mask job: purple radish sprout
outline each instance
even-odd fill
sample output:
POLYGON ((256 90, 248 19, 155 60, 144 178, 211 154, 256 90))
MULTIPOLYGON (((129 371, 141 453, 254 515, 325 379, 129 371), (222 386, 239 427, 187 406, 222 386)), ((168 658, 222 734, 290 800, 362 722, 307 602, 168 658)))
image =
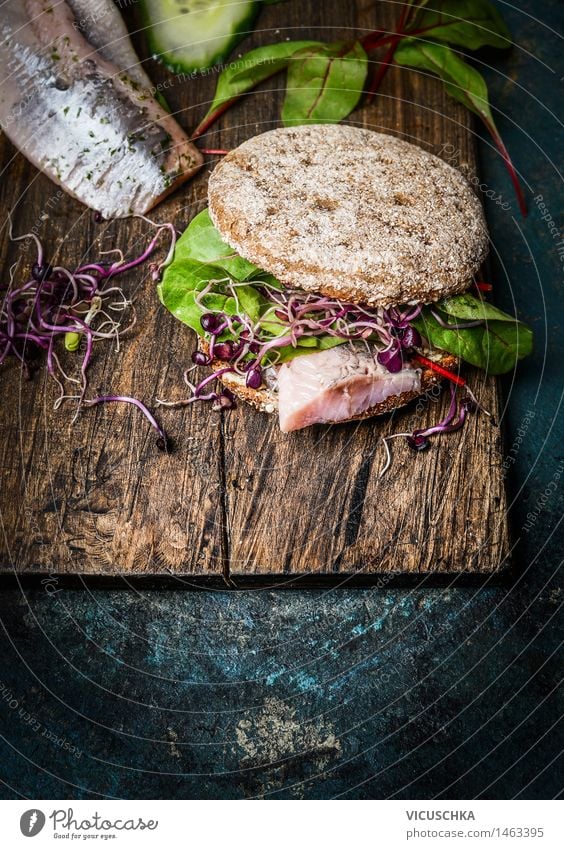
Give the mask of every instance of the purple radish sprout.
POLYGON ((136 259, 125 262, 122 253, 118 251, 119 261, 103 261, 84 264, 73 270, 47 262, 41 242, 33 232, 15 237, 10 223, 9 235, 13 241, 34 240, 37 251, 30 278, 21 285, 15 284, 13 273, 17 263, 10 269, 10 279, 0 303, 0 366, 12 357, 20 362, 26 376, 30 375, 32 366, 37 366, 37 353, 45 350, 45 369, 57 384, 61 393, 54 403, 57 409, 62 400, 79 399, 79 408, 87 388, 87 374, 95 342, 115 338, 118 351, 120 336, 135 324, 135 316, 126 328, 106 311, 122 312, 131 305, 119 286, 104 286, 105 282, 145 262, 154 251, 163 232, 168 230, 171 235, 171 243, 165 262, 158 266, 159 271, 171 258, 176 235, 172 224, 158 225, 145 219, 158 230, 147 247, 136 259), (80 352, 80 380, 69 375, 63 369, 54 350, 60 337, 70 343, 70 350, 80 352), (79 396, 66 394, 64 385, 70 382, 79 384, 82 388, 79 396), (111 303, 117 292, 121 297, 121 303, 111 303))
POLYGON ((194 364, 198 366, 202 366, 209 365, 211 362, 210 358, 202 351, 197 350, 192 353, 191 359, 194 364))
POLYGON ((144 404, 139 400, 135 398, 127 396, 109 395, 96 397, 82 402, 82 405, 88 407, 106 403, 121 402, 133 405, 139 409, 147 419, 158 435, 156 444, 159 450, 168 451, 169 445, 168 437, 165 432, 160 426, 152 414, 144 404))
POLYGON ((224 317, 222 313, 205 313, 200 319, 200 324, 205 332, 213 333, 217 333, 218 329, 224 321, 224 317))
POLYGON ((100 279, 108 278, 135 268, 144 263, 153 253, 159 240, 161 232, 168 230, 171 234, 171 244, 166 258, 164 262, 155 267, 151 277, 156 281, 160 278, 160 272, 171 260, 174 252, 174 248, 176 240, 176 232, 172 224, 168 223, 158 225, 143 216, 135 216, 143 218, 157 228, 157 232, 141 255, 133 260, 126 262, 120 261, 105 265, 101 263, 96 263, 86 264, 78 268, 76 273, 81 274, 87 271, 95 271, 98 275, 100 279))
POLYGON ((465 386, 466 396, 461 400, 458 406, 458 415, 456 414, 457 408, 456 389, 455 385, 451 383, 451 399, 448 411, 444 419, 436 425, 425 429, 417 429, 410 433, 396 433, 382 438, 386 454, 386 461, 378 476, 380 479, 386 473, 391 464, 391 454, 387 441, 401 437, 405 439, 409 447, 415 451, 423 451, 429 448, 431 444, 431 437, 439 436, 446 433, 450 433, 459 429, 463 426, 468 413, 481 410, 491 417, 491 414, 480 405, 471 391, 465 386))
POLYGON ((53 267, 48 264, 39 264, 38 262, 33 264, 32 269, 32 277, 34 281, 41 283, 45 282, 45 280, 52 276, 53 272, 53 267))
POLYGON ((421 335, 419 333, 414 327, 408 326, 402 333, 400 340, 401 347, 405 349, 416 348, 420 347, 422 343, 421 335))
POLYGON ((387 369, 390 373, 396 373, 402 370, 403 364, 402 356, 400 347, 393 347, 388 350, 379 352, 376 357, 377 361, 387 369))
POLYGON ((444 419, 435 425, 424 429, 415 429, 407 438, 407 442, 410 448, 414 450, 422 450, 429 447, 429 437, 443 434, 453 432, 461 428, 465 421, 467 413, 476 407, 471 397, 463 398, 457 408, 456 386, 451 383, 451 399, 448 411, 444 419))
POLYGON ((262 374, 261 370, 259 366, 254 364, 247 372, 246 377, 246 386, 252 389, 259 389, 262 384, 262 374))
POLYGON ((221 375, 234 372, 234 369, 231 367, 225 367, 220 369, 219 369, 212 374, 202 380, 196 387, 196 395, 200 394, 203 387, 208 385, 212 380, 220 377, 221 375))
POLYGON ((430 441, 425 437, 422 434, 416 433, 409 435, 406 438, 407 443, 412 450, 418 451, 427 450, 430 446, 430 441))
POLYGON ((228 341, 216 343, 214 349, 215 353, 215 357, 220 360, 231 361, 233 358, 236 350, 234 342, 228 341))
POLYGON ((222 392, 217 395, 217 400, 213 407, 214 410, 230 410, 235 408, 236 406, 235 398, 232 392, 228 388, 224 387, 222 392))

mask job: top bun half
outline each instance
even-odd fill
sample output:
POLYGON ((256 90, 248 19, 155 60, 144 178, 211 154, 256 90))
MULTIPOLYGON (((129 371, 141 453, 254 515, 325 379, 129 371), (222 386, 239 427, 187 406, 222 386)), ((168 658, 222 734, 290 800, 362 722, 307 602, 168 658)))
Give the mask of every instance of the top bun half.
POLYGON ((487 254, 488 235, 481 204, 462 175, 439 158, 393 136, 348 126, 323 124, 276 129, 251 138, 225 156, 210 176, 208 192, 210 217, 221 235, 240 255, 276 277, 287 286, 374 306, 433 301, 467 289, 487 254))

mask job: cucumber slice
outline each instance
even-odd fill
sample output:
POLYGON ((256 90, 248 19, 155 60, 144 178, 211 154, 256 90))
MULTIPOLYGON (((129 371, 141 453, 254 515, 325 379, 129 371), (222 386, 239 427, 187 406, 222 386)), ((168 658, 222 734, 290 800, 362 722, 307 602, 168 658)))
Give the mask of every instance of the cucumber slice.
POLYGON ((147 29, 149 46, 154 57, 175 73, 204 71, 225 60, 238 42, 251 30, 260 6, 256 0, 142 0, 141 4, 143 12, 144 23, 147 29))

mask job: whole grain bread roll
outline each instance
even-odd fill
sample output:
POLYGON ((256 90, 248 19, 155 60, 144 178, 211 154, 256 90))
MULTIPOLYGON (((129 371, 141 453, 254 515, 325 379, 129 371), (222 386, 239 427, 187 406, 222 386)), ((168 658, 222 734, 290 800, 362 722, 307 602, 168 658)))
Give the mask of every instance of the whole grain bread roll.
POLYGON ((487 254, 488 235, 481 204, 462 175, 447 163, 416 146, 392 136, 350 126, 322 124, 276 129, 253 137, 225 156, 210 176, 208 192, 210 217, 224 240, 242 256, 275 276, 285 285, 373 306, 433 301, 467 289, 487 254))

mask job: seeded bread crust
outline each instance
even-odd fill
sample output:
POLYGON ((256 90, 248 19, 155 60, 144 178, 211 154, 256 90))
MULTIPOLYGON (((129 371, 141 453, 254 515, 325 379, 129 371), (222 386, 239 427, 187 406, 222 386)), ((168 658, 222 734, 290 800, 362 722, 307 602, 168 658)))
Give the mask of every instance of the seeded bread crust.
POLYGON ((210 217, 225 241, 243 257, 279 278, 285 285, 373 306, 430 302, 467 289, 487 254, 488 234, 480 202, 462 175, 444 161, 416 146, 389 135, 343 125, 309 125, 292 128, 280 128, 253 137, 225 156, 210 175, 208 193, 210 217))
MULTIPOLYGON (((433 387, 441 383, 442 378, 430 368, 422 367, 421 374, 421 391, 412 391, 390 396, 382 402, 345 421, 361 420, 389 413, 404 406, 424 394, 433 387)), ((226 387, 232 391, 237 398, 249 404, 261 412, 272 414, 278 411, 278 403, 277 394, 268 388, 264 387, 255 390, 246 386, 242 377, 230 374, 224 374, 219 377, 220 382, 226 387)), ((458 365, 458 360, 454 355, 425 351, 426 356, 445 368, 455 372, 458 365)), ((217 371, 229 365, 226 361, 215 361, 211 366, 213 371, 217 371)), ((208 341, 199 338, 199 348, 207 355, 209 351, 208 341)), ((327 422, 331 424, 343 424, 342 420, 338 422, 327 422)))

